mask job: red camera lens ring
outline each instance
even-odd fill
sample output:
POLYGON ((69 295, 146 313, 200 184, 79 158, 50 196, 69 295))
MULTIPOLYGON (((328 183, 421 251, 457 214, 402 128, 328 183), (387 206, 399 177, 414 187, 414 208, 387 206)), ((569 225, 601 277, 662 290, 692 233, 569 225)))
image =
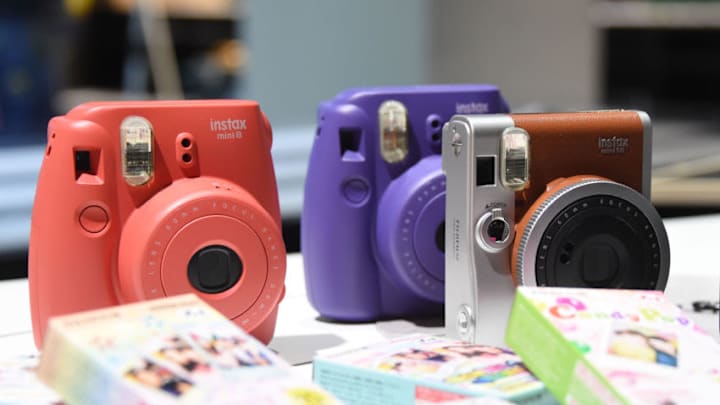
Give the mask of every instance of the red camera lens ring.
POLYGON ((276 308, 283 294, 285 273, 285 247, 277 224, 249 193, 220 179, 202 177, 179 181, 159 192, 139 208, 128 218, 120 238, 118 265, 120 291, 125 302, 157 298, 187 292, 194 292, 243 328, 251 332, 268 318, 276 308), (207 294, 194 289, 187 280, 187 262, 182 263, 183 259, 189 259, 198 249, 211 245, 224 245, 236 251, 245 263, 244 274, 235 286, 219 294, 207 294), (172 266, 172 270, 166 270, 165 266, 172 266), (246 247, 247 242, 256 247, 246 247))
POLYGON ((232 319, 240 316, 249 309, 259 297, 267 278, 267 261, 261 241, 255 232, 244 222, 234 217, 223 215, 211 215, 195 219, 178 230, 167 244, 161 262, 161 284, 166 295, 176 295, 192 291, 219 310, 227 317, 232 319), (238 282, 225 291, 218 293, 203 293, 194 288, 187 276, 187 268, 191 258, 198 250, 213 245, 225 246, 235 252, 243 262, 244 270, 238 282), (212 239, 204 237, 204 235, 213 235, 212 239))

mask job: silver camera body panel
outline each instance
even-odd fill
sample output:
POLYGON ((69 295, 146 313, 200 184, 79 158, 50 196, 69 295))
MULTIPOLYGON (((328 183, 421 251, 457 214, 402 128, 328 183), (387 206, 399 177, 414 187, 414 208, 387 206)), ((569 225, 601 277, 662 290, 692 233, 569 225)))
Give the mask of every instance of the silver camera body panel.
POLYGON ((508 318, 515 289, 513 282, 507 271, 510 267, 510 251, 514 234, 514 190, 504 189, 499 178, 500 168, 499 155, 501 134, 504 129, 514 127, 514 123, 509 115, 486 115, 480 124, 473 115, 453 117, 443 128, 442 163, 446 178, 445 313, 446 332, 448 336, 472 342, 503 345, 504 327, 508 318), (507 224, 509 232, 504 240, 494 243, 479 235, 487 235, 487 229, 491 220, 504 220, 507 224), (476 158, 487 158, 483 163, 492 162, 492 184, 477 185, 477 170, 475 162, 476 158))

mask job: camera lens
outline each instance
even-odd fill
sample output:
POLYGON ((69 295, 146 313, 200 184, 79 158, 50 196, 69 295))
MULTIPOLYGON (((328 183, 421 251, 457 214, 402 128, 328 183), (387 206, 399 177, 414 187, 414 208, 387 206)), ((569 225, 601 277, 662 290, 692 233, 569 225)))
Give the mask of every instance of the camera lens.
POLYGON ((615 196, 601 195, 582 199, 568 206, 557 215, 543 234, 536 260, 536 276, 538 285, 580 287, 653 289, 657 280, 660 262, 660 248, 653 230, 646 215, 630 202, 615 196))
POLYGON ((517 243, 513 250, 515 267, 513 273, 518 284, 545 286, 643 289, 665 289, 669 271, 669 245, 661 218, 648 199, 632 188, 602 178, 577 176, 570 178, 541 196, 519 224, 517 243))
POLYGON ((432 155, 422 159, 389 184, 379 200, 374 232, 377 256, 385 275, 394 283, 421 298, 435 302, 443 302, 444 297, 445 227, 445 177, 442 172, 441 155, 432 155))
POLYGON ((445 252, 445 221, 444 221, 440 224, 439 224, 436 230, 435 235, 435 243, 438 250, 443 253, 445 252))
POLYGON ((498 219, 494 219, 488 224, 487 233, 493 242, 504 242, 509 235, 509 231, 508 224, 504 220, 498 219))
POLYGON ((188 265, 188 278, 193 287, 205 293, 218 293, 227 290, 237 283, 243 271, 243 264, 240 258, 233 250, 221 245, 213 245, 201 249, 192 256, 188 265))

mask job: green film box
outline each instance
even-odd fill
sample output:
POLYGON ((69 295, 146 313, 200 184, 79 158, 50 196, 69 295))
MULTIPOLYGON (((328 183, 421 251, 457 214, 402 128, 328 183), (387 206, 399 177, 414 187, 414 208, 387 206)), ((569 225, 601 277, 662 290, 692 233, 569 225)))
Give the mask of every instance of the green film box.
POLYGON ((415 334, 369 345, 349 348, 345 347, 320 352, 313 361, 313 380, 345 403, 376 405, 449 403, 498 404, 511 402, 523 404, 553 404, 557 403, 541 382, 527 370, 518 356, 506 349, 490 346, 469 344, 465 342, 433 336, 415 334))
POLYGON ((520 355, 529 369, 544 382, 557 399, 566 404, 717 404, 720 399, 720 344, 703 331, 660 291, 531 287, 518 287, 509 322, 506 337, 507 344, 520 355))

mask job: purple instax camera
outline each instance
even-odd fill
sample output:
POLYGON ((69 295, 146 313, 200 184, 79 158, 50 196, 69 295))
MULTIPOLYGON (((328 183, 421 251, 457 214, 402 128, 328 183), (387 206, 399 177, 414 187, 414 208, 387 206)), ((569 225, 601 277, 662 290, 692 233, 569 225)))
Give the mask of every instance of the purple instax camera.
POLYGON ((363 88, 351 89, 338 94, 335 99, 321 103, 318 109, 318 124, 306 180, 301 226, 301 245, 309 300, 320 314, 329 319, 347 321, 366 321, 403 316, 432 316, 442 314, 444 298, 445 180, 441 167, 441 136, 443 124, 456 114, 506 113, 508 107, 496 86, 477 84, 363 88))

